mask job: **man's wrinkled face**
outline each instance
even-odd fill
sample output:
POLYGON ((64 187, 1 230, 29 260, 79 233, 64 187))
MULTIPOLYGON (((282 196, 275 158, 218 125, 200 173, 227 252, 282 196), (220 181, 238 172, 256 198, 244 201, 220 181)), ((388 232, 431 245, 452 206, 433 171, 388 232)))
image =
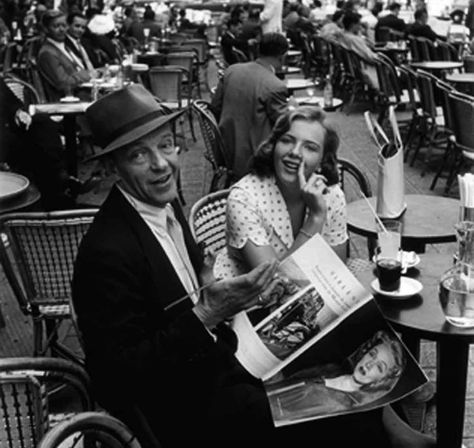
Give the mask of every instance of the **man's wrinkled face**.
POLYGON ((112 155, 112 159, 115 170, 120 179, 120 186, 136 199, 151 205, 162 207, 176 199, 178 190, 176 180, 179 167, 178 155, 171 126, 165 126, 116 151, 112 155))

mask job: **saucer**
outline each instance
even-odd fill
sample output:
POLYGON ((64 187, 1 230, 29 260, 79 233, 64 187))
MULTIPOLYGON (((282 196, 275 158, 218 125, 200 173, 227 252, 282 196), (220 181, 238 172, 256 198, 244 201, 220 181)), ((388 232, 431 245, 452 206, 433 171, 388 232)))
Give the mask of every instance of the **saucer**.
POLYGON ((403 276, 402 275, 399 289, 394 291, 387 291, 381 290, 378 279, 374 279, 371 284, 371 287, 375 293, 388 297, 395 299, 405 299, 422 292, 423 286, 418 280, 407 277, 403 276))

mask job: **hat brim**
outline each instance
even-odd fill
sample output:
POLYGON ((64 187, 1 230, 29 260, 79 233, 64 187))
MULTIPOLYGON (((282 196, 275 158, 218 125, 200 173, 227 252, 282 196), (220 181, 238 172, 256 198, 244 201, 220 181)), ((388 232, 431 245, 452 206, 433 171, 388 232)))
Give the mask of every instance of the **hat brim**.
POLYGON ((157 117, 148 122, 133 129, 114 140, 105 147, 103 148, 97 153, 84 160, 87 162, 98 159, 139 139, 171 122, 184 113, 188 109, 183 109, 173 113, 157 117))

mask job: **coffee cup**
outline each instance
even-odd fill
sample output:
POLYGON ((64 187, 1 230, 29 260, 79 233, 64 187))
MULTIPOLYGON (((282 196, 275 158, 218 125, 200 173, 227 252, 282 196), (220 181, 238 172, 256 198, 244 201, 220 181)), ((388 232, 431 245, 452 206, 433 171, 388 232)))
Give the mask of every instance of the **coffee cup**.
POLYGON ((402 267, 401 261, 398 259, 390 258, 386 258, 382 256, 378 256, 376 262, 376 268, 377 276, 379 281, 380 289, 386 291, 394 291, 399 290, 400 286, 402 267))

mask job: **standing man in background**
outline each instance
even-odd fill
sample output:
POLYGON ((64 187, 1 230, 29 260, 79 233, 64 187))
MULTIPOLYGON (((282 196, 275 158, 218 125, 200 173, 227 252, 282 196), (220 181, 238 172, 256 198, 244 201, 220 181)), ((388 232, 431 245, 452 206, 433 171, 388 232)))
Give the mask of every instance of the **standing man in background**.
POLYGON ((260 18, 262 29, 262 34, 275 32, 278 33, 283 33, 282 25, 283 0, 265 0, 264 8, 260 14, 260 18))

